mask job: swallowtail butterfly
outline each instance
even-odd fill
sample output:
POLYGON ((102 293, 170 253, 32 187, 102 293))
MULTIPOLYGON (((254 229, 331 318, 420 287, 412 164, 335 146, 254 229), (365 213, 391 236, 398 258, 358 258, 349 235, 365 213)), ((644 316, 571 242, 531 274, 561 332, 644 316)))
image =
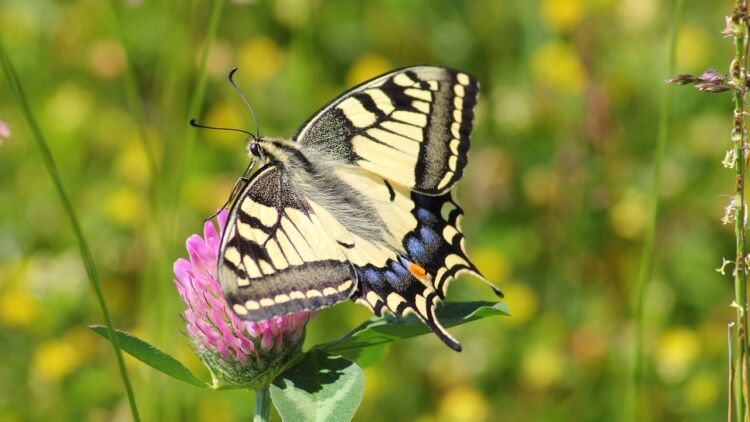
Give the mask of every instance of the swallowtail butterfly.
POLYGON ((248 147, 250 158, 263 166, 247 178, 232 205, 221 243, 217 275, 232 310, 243 320, 258 321, 298 311, 324 308, 349 299, 368 306, 377 315, 387 312, 402 316, 413 313, 449 346, 460 352, 460 344, 442 327, 435 314, 436 303, 444 299, 449 283, 462 271, 473 274, 493 286, 482 277, 467 256, 460 224, 462 212, 450 193, 465 170, 479 83, 471 75, 442 67, 416 66, 392 71, 349 90, 320 109, 301 126, 291 140, 251 136, 248 147))

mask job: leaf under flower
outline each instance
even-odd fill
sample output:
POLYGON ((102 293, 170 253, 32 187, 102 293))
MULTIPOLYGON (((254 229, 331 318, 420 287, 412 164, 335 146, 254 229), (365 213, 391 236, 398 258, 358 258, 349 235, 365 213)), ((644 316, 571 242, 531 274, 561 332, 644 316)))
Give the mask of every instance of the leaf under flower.
MULTIPOLYGON (((312 354, 322 354, 341 357, 356 366, 358 364, 363 367, 371 366, 383 360, 387 356, 390 342, 430 333, 432 332, 415 317, 399 318, 391 316, 385 316, 370 319, 340 339, 336 341, 315 346, 299 360, 303 363, 312 354)), ((175 358, 145 341, 124 331, 116 330, 118 341, 122 350, 155 369, 174 378, 198 387, 210 389, 221 389, 238 388, 238 386, 213 384, 202 381, 175 358)), ((504 303, 482 302, 448 302, 437 308, 437 316, 447 328, 491 316, 509 315, 507 307, 504 303)), ((89 327, 92 331, 109 340, 105 326, 94 325, 89 327)), ((288 377, 291 372, 287 369, 277 380, 288 377)), ((295 359, 291 364, 299 361, 295 359)), ((297 368, 298 364, 291 368, 297 368)))
MULTIPOLYGON (((114 330, 117 337, 118 343, 122 350, 144 363, 161 372, 174 378, 195 386, 203 388, 213 388, 212 385, 201 380, 197 377, 187 368, 175 358, 152 345, 124 331, 118 330, 114 330)), ((108 332, 105 326, 97 325, 88 326, 92 331, 110 341, 108 332)))
MULTIPOLYGON (((430 333, 429 328, 412 315, 406 318, 399 318, 389 315, 370 319, 337 341, 315 346, 331 354, 343 356, 356 361, 362 349, 387 344, 395 341, 430 333)), ((446 302, 436 310, 437 317, 445 327, 455 326, 490 316, 509 316, 507 305, 501 302, 446 302)))

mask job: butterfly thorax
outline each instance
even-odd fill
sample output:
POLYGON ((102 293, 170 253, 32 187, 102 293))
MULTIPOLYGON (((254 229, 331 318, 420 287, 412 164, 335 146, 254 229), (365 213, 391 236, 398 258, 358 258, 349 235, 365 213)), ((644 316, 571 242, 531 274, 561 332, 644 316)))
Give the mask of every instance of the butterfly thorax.
MULTIPOLYGON (((311 206, 316 206, 329 212, 349 231, 366 240, 398 248, 398 242, 394 242, 390 233, 384 230, 385 225, 374 204, 347 181, 349 175, 362 170, 340 161, 330 154, 323 153, 314 145, 306 145, 280 138, 261 138, 258 142, 263 152, 266 163, 277 167, 291 194, 301 198, 306 198, 311 206)), ((350 239, 340 239, 342 243, 349 243, 350 239)))

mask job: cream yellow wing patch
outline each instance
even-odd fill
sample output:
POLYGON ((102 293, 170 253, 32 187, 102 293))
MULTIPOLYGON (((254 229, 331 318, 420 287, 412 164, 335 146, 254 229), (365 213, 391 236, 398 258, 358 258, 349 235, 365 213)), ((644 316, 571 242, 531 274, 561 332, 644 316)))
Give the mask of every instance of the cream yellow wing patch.
POLYGON ((275 166, 265 166, 254 175, 232 209, 222 238, 218 277, 226 298, 234 311, 243 319, 257 321, 302 310, 309 310, 329 306, 349 298, 357 287, 356 275, 341 246, 326 228, 332 225, 331 217, 326 211, 299 197, 275 166))
POLYGON ((467 162, 470 135, 478 93, 478 82, 470 75, 445 68, 426 66, 415 66, 394 71, 365 83, 345 93, 322 108, 298 130, 293 139, 305 145, 310 145, 333 157, 361 167, 395 183, 418 192, 432 195, 445 193, 460 179, 467 162))

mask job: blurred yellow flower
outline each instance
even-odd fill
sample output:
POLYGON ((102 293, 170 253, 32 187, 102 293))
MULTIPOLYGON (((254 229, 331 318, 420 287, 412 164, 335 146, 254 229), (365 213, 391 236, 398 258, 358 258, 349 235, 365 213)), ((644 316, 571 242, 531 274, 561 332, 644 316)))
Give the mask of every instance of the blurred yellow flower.
POLYGON ((521 377, 523 382, 530 387, 537 389, 546 389, 558 381, 562 376, 564 371, 565 361, 562 352, 552 345, 544 343, 538 343, 533 345, 523 353, 521 368, 521 377))
POLYGON ((645 199, 641 193, 634 190, 628 190, 609 210, 609 217, 610 223, 615 233, 624 238, 633 239, 637 238, 641 236, 646 226, 648 218, 648 205, 645 199))
POLYGON ((283 56, 281 49, 275 41, 267 37, 257 37, 243 44, 239 50, 237 59, 239 71, 241 72, 242 78, 248 78, 253 82, 259 84, 267 82, 279 69, 283 56))
POLYGON ((708 34, 703 30, 694 26, 689 25, 685 25, 678 34, 677 45, 677 69, 683 69, 689 72, 698 72, 703 71, 707 64, 709 50, 713 42, 714 34, 708 34))
POLYGON ((90 332, 82 328, 74 328, 62 337, 50 339, 38 346, 33 352, 31 360, 31 371, 32 377, 43 382, 57 382, 77 369, 90 355, 94 347, 93 338, 90 332))
POLYGON ((305 0, 278 0, 275 2, 274 13, 276 18, 280 22, 291 28, 301 28, 307 21, 310 13, 310 9, 312 2, 305 0))
POLYGON ((89 117, 93 104, 93 99, 87 90, 75 84, 67 82, 61 85, 52 95, 45 105, 44 116, 46 121, 51 122, 50 126, 60 133, 68 135, 80 128, 82 124, 86 122, 89 117))
POLYGON ((691 377, 685 387, 685 401, 689 407, 695 410, 700 410, 709 408, 715 404, 719 396, 720 384, 724 380, 721 380, 714 374, 710 372, 703 372, 691 377))
POLYGON ((90 69, 93 74, 103 79, 112 79, 116 78, 122 74, 126 66, 126 54, 120 43, 116 41, 107 39, 94 41, 88 50, 88 64, 90 69))
POLYGON ((543 22, 548 26, 559 31, 567 32, 572 30, 579 24, 583 17, 583 4, 581 0, 544 0, 541 5, 541 13, 543 22))
POLYGON ((466 385, 458 385, 447 391, 442 397, 438 405, 438 415, 437 420, 447 422, 479 422, 487 420, 491 410, 489 404, 483 395, 473 387, 466 385))
POLYGON ((107 217, 120 224, 127 226, 133 226, 137 224, 141 221, 141 217, 148 214, 147 207, 148 202, 141 191, 134 188, 122 186, 117 189, 110 191, 104 199, 104 210, 107 217))
POLYGON ((676 383, 681 381, 686 378, 693 366, 701 351, 701 340, 695 332, 689 329, 682 327, 673 328, 663 334, 657 343, 654 356, 657 372, 664 381, 671 383, 676 383))
POLYGON ((391 63, 384 57, 374 53, 369 53, 362 56, 354 63, 352 65, 347 74, 346 83, 347 81, 347 86, 353 86, 363 82, 391 70, 391 63))
MULTIPOLYGON (((234 103, 221 102, 214 105, 208 110, 205 116, 205 123, 209 125, 214 125, 222 127, 243 129, 254 133, 255 129, 251 114, 242 104, 235 101, 234 103), (242 117, 240 110, 244 111, 248 114, 242 117)), ((237 150, 239 152, 244 151, 246 135, 235 132, 215 130, 203 130, 200 135, 221 146, 237 150)))
POLYGON ((120 179, 131 183, 138 186, 147 186, 151 178, 148 160, 141 142, 136 138, 137 134, 133 133, 133 136, 125 142, 121 150, 114 160, 113 165, 114 172, 120 179))
POLYGON ((501 250, 497 248, 484 246, 471 253, 472 260, 477 267, 486 278, 496 284, 504 283, 511 271, 511 264, 505 253, 501 250))
POLYGON ((554 205, 558 201, 559 195, 559 177, 553 169, 545 166, 535 166, 526 171, 522 178, 522 186, 524 194, 530 203, 540 206, 554 205))
POLYGON ((619 15, 617 21, 626 31, 642 31, 654 21, 659 7, 659 3, 652 0, 624 0, 619 2, 619 7, 617 11, 619 15))
POLYGON ((525 284, 512 282, 502 284, 501 289, 505 295, 503 301, 507 303, 511 317, 504 320, 504 323, 514 325, 520 325, 530 320, 536 313, 538 305, 537 297, 534 291, 525 284))
POLYGON ((570 94, 577 94, 581 92, 583 86, 584 76, 584 71, 577 53, 569 44, 558 41, 549 41, 533 51, 531 59, 531 67, 532 73, 537 82, 548 89, 555 89, 570 94))
POLYGON ((59 339, 54 339, 40 345, 34 352, 32 359, 32 374, 44 381, 56 381, 66 376, 78 367, 80 363, 80 358, 74 345, 59 339))
POLYGON ((0 320, 4 326, 29 326, 37 316, 39 305, 38 301, 26 291, 14 288, 10 288, 3 292, 0 298, 0 320))

